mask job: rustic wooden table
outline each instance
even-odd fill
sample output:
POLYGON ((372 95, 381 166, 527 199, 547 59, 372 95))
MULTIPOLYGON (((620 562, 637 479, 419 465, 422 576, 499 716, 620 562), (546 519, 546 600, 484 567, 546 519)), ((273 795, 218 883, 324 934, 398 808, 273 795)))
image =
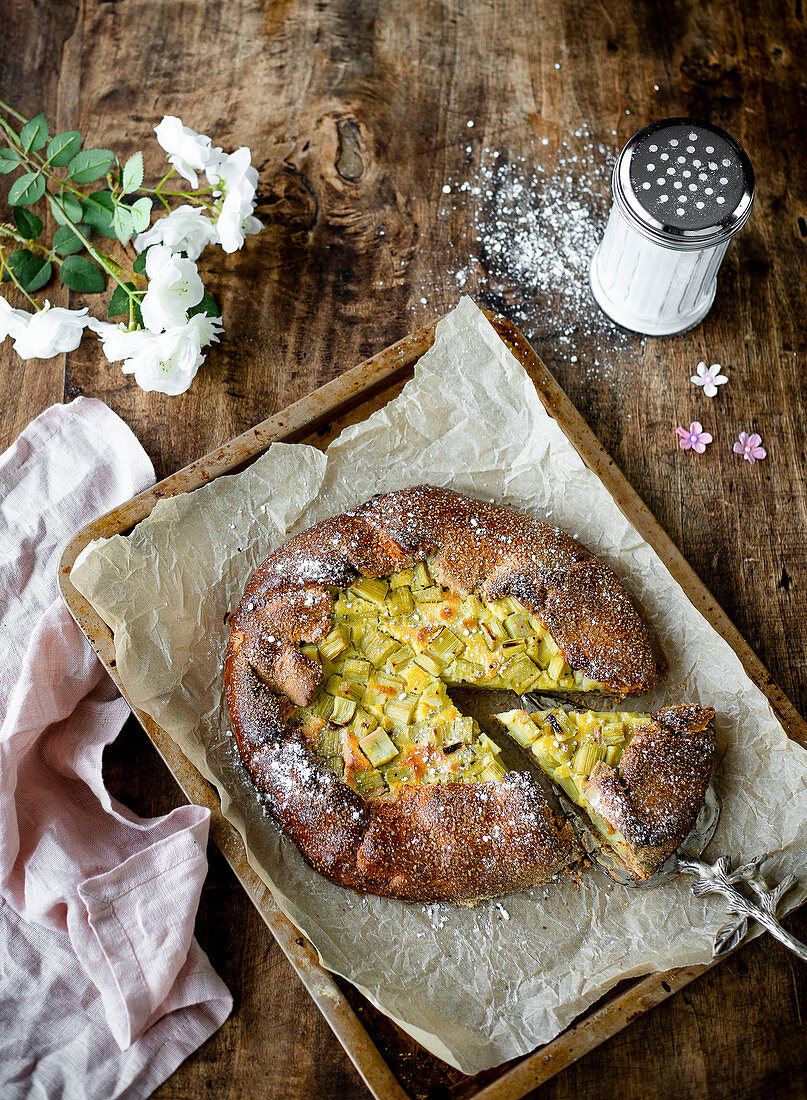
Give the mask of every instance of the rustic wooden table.
MULTIPOLYGON (((229 147, 248 143, 261 172, 259 213, 269 228, 234 257, 213 250, 202 262, 223 306, 227 335, 185 396, 145 395, 88 341, 67 358, 21 363, 6 344, 1 354, 0 448, 49 404, 83 394, 103 398, 132 426, 163 476, 294 400, 469 294, 516 320, 621 468, 803 713, 807 704, 807 480, 805 476, 807 203, 804 187, 807 31, 802 0, 719 3, 448 0, 407 4, 362 0, 121 0, 3 1, 0 93, 30 115, 43 107, 57 129, 79 126, 93 143, 127 153, 148 143, 147 168, 158 169, 150 127, 170 112, 229 147), (744 144, 757 168, 757 203, 752 219, 726 255, 715 307, 699 329, 675 340, 645 340, 618 331, 599 314, 586 291, 587 264, 609 205, 608 170, 616 152, 636 128, 669 115, 692 115, 722 124, 744 144), (699 360, 722 363, 731 380, 712 403, 688 382, 699 360), (697 418, 716 438, 702 457, 677 450, 674 428, 697 418), (751 468, 730 450, 740 430, 759 431, 770 456, 751 468)), ((803 1012, 807 970, 768 937, 752 944, 543 1086, 546 1098, 807 1097, 803 1012)), ((220 856, 211 850, 211 870, 199 912, 198 937, 236 997, 232 1018, 156 1093, 160 1097, 361 1097, 365 1088, 220 856)), ((177 788, 139 727, 131 721, 107 755, 108 784, 123 801, 142 814, 164 813, 180 800, 177 788)), ((795 934, 807 939, 807 911, 787 922, 795 934)))

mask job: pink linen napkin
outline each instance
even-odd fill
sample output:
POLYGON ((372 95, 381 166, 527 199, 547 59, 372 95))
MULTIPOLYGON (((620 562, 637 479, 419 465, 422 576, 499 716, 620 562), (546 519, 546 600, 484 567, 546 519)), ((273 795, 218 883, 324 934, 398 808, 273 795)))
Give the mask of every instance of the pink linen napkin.
POLYGON ((35 1096, 88 1100, 146 1096, 227 1019, 233 1000, 192 936, 195 916, 207 865, 208 810, 182 805, 163 818, 140 819, 111 798, 102 781, 102 751, 117 735, 130 712, 59 598, 56 583, 58 561, 66 541, 86 522, 136 494, 155 479, 150 461, 128 426, 100 401, 80 398, 66 405, 55 405, 38 417, 0 458, 0 740, 0 1095, 6 1100, 35 1096))

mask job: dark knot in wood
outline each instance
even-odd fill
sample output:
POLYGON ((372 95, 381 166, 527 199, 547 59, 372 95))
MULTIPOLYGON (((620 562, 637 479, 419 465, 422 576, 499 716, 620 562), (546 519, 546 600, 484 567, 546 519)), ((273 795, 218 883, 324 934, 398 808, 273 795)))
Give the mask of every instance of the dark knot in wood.
POLYGON ((337 155, 335 166, 338 173, 344 180, 353 181, 360 179, 364 171, 364 164, 361 153, 360 127, 354 119, 341 119, 337 122, 338 142, 337 155))

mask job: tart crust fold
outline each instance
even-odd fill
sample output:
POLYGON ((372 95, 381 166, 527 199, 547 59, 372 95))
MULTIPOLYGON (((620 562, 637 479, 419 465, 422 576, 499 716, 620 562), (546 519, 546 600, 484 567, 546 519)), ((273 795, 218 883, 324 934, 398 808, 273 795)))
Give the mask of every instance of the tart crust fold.
POLYGON ((584 788, 585 795, 592 808, 625 840, 617 846, 617 851, 632 872, 642 879, 648 878, 677 850, 694 826, 709 783, 715 751, 714 710, 710 707, 689 705, 661 709, 653 713, 651 724, 639 729, 622 754, 617 770, 600 760, 595 765, 584 788))

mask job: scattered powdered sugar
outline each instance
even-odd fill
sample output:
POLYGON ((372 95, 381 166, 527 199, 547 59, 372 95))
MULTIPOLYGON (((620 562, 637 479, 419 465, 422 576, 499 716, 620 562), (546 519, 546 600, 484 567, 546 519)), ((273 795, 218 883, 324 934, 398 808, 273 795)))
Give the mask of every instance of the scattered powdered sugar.
MULTIPOLYGON (((584 124, 552 151, 547 138, 532 138, 530 155, 515 155, 485 146, 476 154, 472 145, 464 147, 469 165, 464 173, 446 179, 438 212, 445 219, 464 209, 471 230, 464 256, 434 277, 436 291, 447 273, 462 293, 471 293, 515 322, 553 364, 546 347, 554 347, 561 362, 568 362, 588 377, 604 376, 612 381, 618 377, 615 367, 624 367, 626 349, 638 349, 645 340, 619 328, 598 308, 589 288, 589 265, 603 233, 611 204, 611 172, 618 150, 595 139, 584 124)), ((458 253, 462 251, 462 242, 452 245, 458 253)))
POLYGON ((446 906, 439 903, 428 905, 424 905, 422 908, 431 925, 434 930, 442 929, 451 915, 451 911, 446 906))

